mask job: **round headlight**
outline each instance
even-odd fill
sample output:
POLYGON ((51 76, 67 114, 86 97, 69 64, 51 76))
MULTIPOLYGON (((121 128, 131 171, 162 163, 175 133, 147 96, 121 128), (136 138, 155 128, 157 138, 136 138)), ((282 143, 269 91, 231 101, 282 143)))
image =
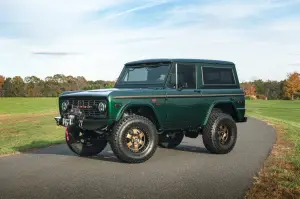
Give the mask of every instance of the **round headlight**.
POLYGON ((68 107, 68 101, 64 101, 64 103, 63 101, 61 107, 63 111, 66 111, 68 107))
POLYGON ((102 102, 101 101, 98 105, 98 110, 101 112, 105 112, 106 108, 106 104, 102 102))

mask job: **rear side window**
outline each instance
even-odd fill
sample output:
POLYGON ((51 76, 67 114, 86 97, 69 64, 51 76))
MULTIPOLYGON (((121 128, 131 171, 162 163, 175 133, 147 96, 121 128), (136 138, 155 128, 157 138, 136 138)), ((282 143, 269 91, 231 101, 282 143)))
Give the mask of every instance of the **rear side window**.
POLYGON ((229 85, 234 85, 235 83, 235 81, 233 73, 232 68, 226 68, 208 67, 204 67, 202 68, 203 72, 203 80, 204 85, 220 85, 224 84, 229 85))

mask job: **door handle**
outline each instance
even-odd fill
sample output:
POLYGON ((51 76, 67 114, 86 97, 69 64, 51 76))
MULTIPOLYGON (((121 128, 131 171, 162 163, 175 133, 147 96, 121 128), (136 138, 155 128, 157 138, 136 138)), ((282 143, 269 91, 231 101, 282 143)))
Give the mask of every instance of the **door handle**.
POLYGON ((203 92, 200 90, 194 90, 194 92, 201 93, 203 92))

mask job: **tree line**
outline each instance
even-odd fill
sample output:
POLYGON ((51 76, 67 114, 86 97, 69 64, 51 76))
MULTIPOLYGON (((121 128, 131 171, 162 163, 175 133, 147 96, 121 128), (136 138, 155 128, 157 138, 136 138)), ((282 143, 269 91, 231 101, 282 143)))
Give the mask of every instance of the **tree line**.
MULTIPOLYGON (((55 97, 59 96, 62 92, 70 90, 90 90, 95 89, 110 88, 114 87, 115 81, 105 81, 101 80, 91 81, 86 80, 83 76, 79 76, 75 77, 71 76, 66 76, 62 74, 55 74, 55 75, 46 77, 44 80, 35 76, 30 76, 23 78, 19 76, 12 77, 5 77, 0 74, 0 96, 5 97, 55 97)), ((296 99, 300 99, 300 74, 296 72, 288 74, 286 79, 281 81, 264 81, 260 79, 249 82, 242 82, 241 86, 244 90, 247 99, 266 99, 270 100, 287 99, 292 100, 296 99)))
POLYGON ((247 99, 258 99, 279 100, 289 100, 300 99, 300 74, 296 72, 293 72, 288 74, 286 79, 281 81, 264 81, 260 79, 249 82, 245 82, 241 83, 241 86, 244 90, 247 99))
POLYGON ((5 77, 2 75, 0 75, 0 96, 5 97, 55 97, 59 96, 62 92, 70 90, 86 90, 106 88, 110 88, 114 86, 115 81, 102 81, 104 80, 90 81, 86 80, 83 76, 79 76, 75 77, 71 76, 66 76, 62 74, 56 74, 52 76, 48 76, 44 79, 39 78, 35 76, 28 76, 23 79, 23 78, 19 76, 12 77, 5 77))

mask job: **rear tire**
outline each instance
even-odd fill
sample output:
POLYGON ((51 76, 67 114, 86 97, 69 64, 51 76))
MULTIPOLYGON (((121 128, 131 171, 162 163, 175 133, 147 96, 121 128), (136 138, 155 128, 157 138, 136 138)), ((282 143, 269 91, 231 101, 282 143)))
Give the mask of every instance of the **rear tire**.
POLYGON ((174 132, 170 134, 166 133, 164 133, 159 135, 159 141, 158 145, 163 148, 174 148, 178 146, 182 141, 184 137, 184 133, 180 132, 174 132))
POLYGON ((107 145, 107 140, 99 135, 92 131, 84 131, 79 128, 80 127, 74 126, 70 126, 66 128, 66 130, 65 139, 68 147, 69 147, 71 151, 80 156, 85 157, 90 156, 94 156, 98 154, 104 150, 107 145), (84 135, 79 135, 82 133, 84 135))
POLYGON ((203 134, 202 136, 204 145, 209 152, 216 154, 226 154, 230 152, 234 147, 236 143, 237 137, 237 127, 235 122, 231 116, 227 114, 221 113, 217 111, 212 111, 212 112, 208 121, 206 125, 203 130, 203 134))
POLYGON ((131 115, 121 119, 114 127, 110 139, 110 143, 112 150, 117 158, 122 161, 129 163, 141 163, 146 161, 152 157, 157 149, 158 139, 157 131, 155 126, 148 118, 138 115, 131 115))

